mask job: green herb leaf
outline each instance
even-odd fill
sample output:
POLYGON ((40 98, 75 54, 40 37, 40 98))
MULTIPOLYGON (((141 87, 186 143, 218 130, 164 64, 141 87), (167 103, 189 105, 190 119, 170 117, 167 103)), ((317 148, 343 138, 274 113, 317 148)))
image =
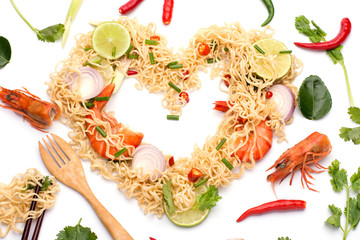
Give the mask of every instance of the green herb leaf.
POLYGON ((53 25, 46 28, 37 32, 37 35, 38 39, 44 42, 54 42, 62 37, 63 34, 65 29, 63 24, 55 24, 57 25, 53 25))
POLYGON ((323 40, 326 35, 326 33, 316 24, 312 20, 311 22, 315 29, 312 29, 310 25, 310 22, 305 16, 301 15, 301 16, 295 18, 295 26, 298 31, 303 34, 309 37, 310 41, 315 42, 319 42, 323 40))
POLYGON ((348 111, 348 115, 349 114, 352 121, 358 124, 360 124, 360 109, 357 107, 349 107, 348 111))
POLYGON ((334 160, 331 164, 328 169, 330 169, 328 171, 332 178, 330 181, 332 185, 334 191, 338 192, 344 190, 342 189, 348 185, 347 178, 347 173, 345 169, 339 169, 340 163, 338 160, 334 160))
POLYGON ((299 92, 298 100, 299 108, 304 117, 308 118, 306 119, 317 120, 323 118, 330 110, 332 106, 332 101, 331 96, 327 88, 322 80, 318 76, 312 75, 304 80, 300 87, 299 92))
POLYGON ((4 37, 0 36, 0 69, 2 68, 10 62, 11 54, 11 47, 9 41, 4 37))
POLYGON ((337 207, 332 204, 333 205, 329 205, 329 209, 331 210, 332 214, 326 221, 326 223, 333 225, 333 226, 338 228, 341 227, 340 219, 342 214, 342 210, 341 209, 337 207))
POLYGON ((278 240, 292 240, 288 237, 279 237, 278 240))
POLYGON ((359 195, 358 193, 357 198, 349 198, 348 203, 348 208, 345 208, 345 214, 349 214, 349 222, 354 230, 357 226, 360 220, 360 210, 359 206, 360 202, 360 193, 359 195))
MULTIPOLYGON (((52 183, 52 181, 51 181, 49 176, 45 176, 43 181, 42 182, 42 188, 41 186, 40 191, 46 191, 48 188, 52 183)), ((36 188, 36 184, 35 183, 33 184, 28 184, 26 189, 28 190, 30 189, 34 189, 36 188)))
POLYGON ((96 240, 97 238, 96 234, 92 232, 90 228, 81 226, 80 223, 82 219, 80 219, 80 220, 76 226, 68 226, 66 227, 57 234, 57 236, 56 240, 96 240))
POLYGON ((351 128, 343 127, 340 129, 340 133, 339 136, 345 140, 343 141, 349 141, 351 140, 355 145, 360 144, 360 127, 351 128))
POLYGON ((171 178, 169 181, 168 179, 164 185, 163 183, 163 194, 164 200, 168 207, 168 211, 170 214, 174 214, 175 212, 175 206, 173 202, 171 190, 171 178))
POLYGON ((331 50, 327 50, 326 52, 331 59, 332 59, 334 64, 338 64, 336 63, 341 62, 344 60, 343 55, 342 56, 341 49, 344 47, 341 45, 336 48, 331 50))
POLYGON ((355 192, 360 190, 360 166, 358 169, 358 172, 353 174, 350 179, 351 185, 351 187, 355 192))
POLYGON ((194 206, 197 207, 201 210, 210 209, 216 206, 216 204, 222 197, 218 195, 218 189, 212 185, 211 185, 206 189, 208 190, 204 193, 200 195, 196 196, 196 202, 194 206))

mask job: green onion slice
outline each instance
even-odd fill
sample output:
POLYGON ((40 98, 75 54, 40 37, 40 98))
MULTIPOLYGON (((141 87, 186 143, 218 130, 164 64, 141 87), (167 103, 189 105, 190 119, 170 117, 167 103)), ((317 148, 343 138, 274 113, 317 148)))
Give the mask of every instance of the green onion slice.
POLYGON ((175 64, 168 67, 171 69, 178 69, 183 68, 183 64, 175 64))
POLYGON ((92 49, 91 47, 87 47, 83 49, 85 50, 83 51, 88 51, 92 49))
POLYGON ((207 182, 208 180, 209 179, 205 178, 195 184, 195 186, 194 184, 195 188, 197 188, 207 182))
POLYGON ((173 61, 169 63, 165 66, 168 67, 169 67, 173 65, 177 65, 178 63, 178 61, 173 61))
POLYGON ((139 57, 139 55, 135 54, 129 54, 126 56, 130 59, 138 59, 139 57))
POLYGON ((216 150, 220 150, 220 149, 226 141, 226 138, 223 138, 219 144, 217 145, 216 150))
POLYGON ((109 96, 105 96, 103 97, 95 97, 94 100, 99 101, 109 101, 110 97, 109 96))
POLYGON ((125 53, 127 55, 129 55, 131 51, 134 47, 130 42, 130 46, 129 47, 125 53))
POLYGON ((167 119, 170 120, 179 120, 179 115, 167 115, 167 119))
POLYGON ((115 57, 116 53, 116 47, 113 47, 112 52, 112 56, 115 57))
POLYGON ((278 54, 285 54, 292 53, 292 50, 283 50, 278 52, 280 53, 278 54))
POLYGON ((156 64, 154 57, 154 54, 151 52, 149 52, 150 63, 152 64, 156 64))
POLYGON ((120 150, 114 154, 115 158, 119 157, 121 155, 127 151, 127 150, 125 146, 124 148, 120 150))
POLYGON ((259 46, 255 44, 254 47, 258 52, 264 55, 265 53, 259 46))
POLYGON ((145 44, 152 45, 157 45, 160 43, 156 40, 150 40, 146 39, 145 42, 145 44))
POLYGON ((181 93, 181 89, 176 86, 176 85, 171 82, 169 82, 168 85, 176 91, 176 92, 181 93))
POLYGON ((106 137, 107 135, 105 131, 99 126, 96 126, 95 129, 99 132, 102 137, 106 137))
POLYGON ((226 168, 227 166, 229 170, 232 170, 233 168, 233 166, 228 162, 226 158, 224 158, 221 160, 226 166, 226 168))

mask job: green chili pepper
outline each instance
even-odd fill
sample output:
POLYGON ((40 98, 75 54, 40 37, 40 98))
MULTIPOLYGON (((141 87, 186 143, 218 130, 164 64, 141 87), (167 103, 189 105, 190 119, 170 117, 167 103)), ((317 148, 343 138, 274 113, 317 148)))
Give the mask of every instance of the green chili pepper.
POLYGON ((265 21, 261 26, 263 27, 267 25, 272 19, 274 15, 274 6, 272 2, 272 0, 262 0, 262 1, 265 5, 267 8, 269 14, 267 19, 265 21))

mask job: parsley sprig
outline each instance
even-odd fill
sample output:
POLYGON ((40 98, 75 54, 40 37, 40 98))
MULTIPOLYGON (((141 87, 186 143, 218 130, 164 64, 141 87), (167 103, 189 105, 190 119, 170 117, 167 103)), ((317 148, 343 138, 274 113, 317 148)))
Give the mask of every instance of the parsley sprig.
POLYGON ((345 188, 346 194, 346 207, 344 208, 345 222, 344 226, 341 225, 341 217, 343 213, 342 208, 337 207, 333 204, 328 206, 332 214, 325 222, 333 226, 342 230, 343 234, 343 240, 345 240, 348 234, 351 230, 355 230, 360 220, 360 166, 357 172, 353 174, 350 178, 350 182, 349 184, 347 172, 345 169, 340 169, 340 163, 338 160, 334 160, 329 167, 329 173, 332 178, 330 181, 335 192, 342 192, 345 188), (350 197, 351 189, 356 195, 356 197, 350 197))
POLYGON ((65 29, 63 24, 59 24, 53 25, 41 30, 38 29, 33 27, 21 13, 15 4, 13 0, 10 0, 14 8, 19 15, 25 22, 37 35, 38 39, 44 42, 54 42, 59 39, 60 39, 63 34, 65 29))

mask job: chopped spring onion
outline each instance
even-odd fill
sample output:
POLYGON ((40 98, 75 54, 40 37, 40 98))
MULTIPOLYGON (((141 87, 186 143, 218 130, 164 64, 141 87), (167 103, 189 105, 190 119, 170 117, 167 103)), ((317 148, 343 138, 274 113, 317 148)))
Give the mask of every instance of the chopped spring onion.
POLYGON ((115 57, 116 53, 116 47, 113 47, 112 52, 112 56, 115 57))
POLYGON ((83 49, 85 50, 83 51, 88 51, 92 49, 91 47, 87 47, 83 49))
POLYGON ((151 52, 149 52, 150 63, 152 64, 156 64, 154 57, 154 54, 151 52))
POLYGON ((226 168, 227 166, 229 170, 232 170, 233 168, 233 166, 228 162, 226 158, 224 158, 221 160, 226 166, 226 168))
POLYGON ((121 155, 127 151, 127 150, 125 146, 124 148, 120 150, 114 154, 115 158, 119 157, 121 155))
POLYGON ((139 57, 139 55, 133 54, 129 54, 126 56, 130 59, 138 59, 139 57))
POLYGON ((224 49, 225 52, 229 51, 229 50, 226 46, 224 49))
POLYGON ((168 85, 176 91, 176 92, 181 93, 181 89, 176 86, 176 85, 171 82, 169 82, 168 85))
POLYGON ((95 129, 99 132, 102 137, 106 137, 107 135, 103 129, 99 126, 96 126, 95 129))
POLYGON ((220 149, 226 141, 226 138, 223 138, 219 144, 217 145, 216 150, 220 150, 220 149))
POLYGON ((94 100, 99 101, 109 101, 110 97, 109 96, 105 96, 103 97, 95 97, 94 100))
POLYGON ((208 58, 207 61, 208 64, 211 64, 215 62, 220 61, 220 58, 218 58, 214 60, 214 58, 208 58))
POLYGON ((152 45, 157 45, 160 43, 156 40, 150 40, 146 39, 145 42, 145 44, 152 45))
POLYGON ((259 46, 255 44, 254 47, 258 52, 264 55, 265 53, 259 46))
POLYGON ((87 108, 91 108, 94 107, 94 103, 92 102, 89 102, 85 103, 85 105, 87 108))
POLYGON ((176 69, 183 68, 183 64, 175 64, 173 65, 172 65, 168 68, 172 69, 176 69))
POLYGON ((208 180, 209 179, 205 178, 195 184, 194 187, 197 188, 207 182, 208 180))
POLYGON ((127 54, 128 56, 134 47, 130 42, 130 45, 126 52, 125 51, 126 56, 127 54))
POLYGON ((178 63, 178 61, 173 61, 169 63, 165 66, 168 67, 169 67, 173 65, 177 65, 178 63))
POLYGON ((283 54, 292 53, 292 50, 283 50, 278 52, 280 53, 278 54, 283 54))
POLYGON ((179 115, 167 115, 167 119, 170 120, 179 120, 179 115))

